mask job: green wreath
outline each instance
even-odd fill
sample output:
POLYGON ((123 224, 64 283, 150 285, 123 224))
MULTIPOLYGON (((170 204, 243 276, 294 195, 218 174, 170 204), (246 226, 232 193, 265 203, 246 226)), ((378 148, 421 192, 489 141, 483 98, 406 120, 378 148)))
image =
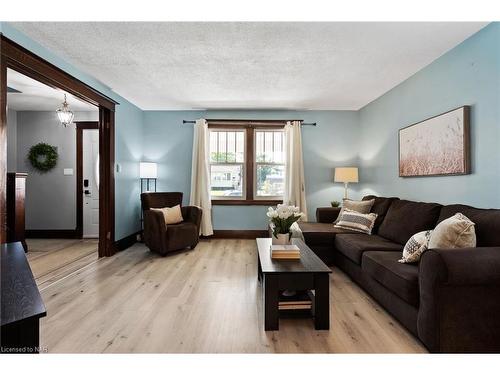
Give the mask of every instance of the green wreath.
POLYGON ((41 172, 47 172, 55 167, 57 163, 58 157, 57 148, 48 144, 44 143, 38 143, 30 148, 28 155, 28 159, 33 167, 41 172))

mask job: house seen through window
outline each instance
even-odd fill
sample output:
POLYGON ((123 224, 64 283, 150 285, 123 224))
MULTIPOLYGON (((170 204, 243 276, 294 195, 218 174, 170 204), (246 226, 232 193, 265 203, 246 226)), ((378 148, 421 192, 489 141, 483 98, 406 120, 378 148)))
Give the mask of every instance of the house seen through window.
POLYGON ((282 198, 284 190, 285 166, 285 155, 284 132, 281 130, 264 131, 266 130, 256 130, 255 133, 256 140, 255 145, 255 153, 256 197, 263 197, 282 198))

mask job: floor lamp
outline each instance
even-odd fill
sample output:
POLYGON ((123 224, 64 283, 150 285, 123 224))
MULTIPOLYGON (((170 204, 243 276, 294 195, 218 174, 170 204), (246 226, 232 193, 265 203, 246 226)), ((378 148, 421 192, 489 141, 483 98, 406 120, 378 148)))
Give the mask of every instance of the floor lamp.
POLYGON ((344 199, 348 199, 348 185, 351 181, 355 183, 359 182, 358 175, 358 167, 340 167, 335 169, 334 176, 334 182, 340 182, 344 183, 344 199))
POLYGON ((146 192, 153 191, 149 189, 151 181, 154 181, 154 192, 156 192, 157 172, 157 163, 149 162, 140 162, 140 171, 141 189, 141 193, 146 192), (144 181, 146 181, 146 190, 144 190, 144 181))
MULTIPOLYGON (((150 192, 150 183, 154 180, 154 193, 157 189, 157 163, 151 162, 140 162, 140 174, 141 194, 145 192, 150 192), (144 190, 144 182, 146 182, 146 190, 144 190)), ((142 236, 143 224, 143 218, 142 201, 141 204, 141 241, 143 240, 142 236)))

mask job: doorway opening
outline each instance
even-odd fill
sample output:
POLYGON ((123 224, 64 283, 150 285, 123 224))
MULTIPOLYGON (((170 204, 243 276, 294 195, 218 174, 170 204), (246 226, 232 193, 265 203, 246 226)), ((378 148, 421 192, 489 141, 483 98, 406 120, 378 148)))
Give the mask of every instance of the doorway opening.
MULTIPOLYGON (((65 94, 97 109, 95 119, 89 119, 98 124, 98 150, 99 158, 96 176, 99 180, 95 187, 98 191, 98 209, 94 211, 94 215, 98 210, 98 256, 110 256, 115 253, 114 232, 114 113, 116 102, 15 43, 0 34, 0 151, 0 243, 16 240, 12 230, 12 225, 7 225, 7 206, 16 200, 12 199, 7 200, 8 140, 7 108, 8 104, 7 73, 8 69, 56 90, 60 95, 65 94)), ((70 168, 62 172, 64 176, 71 176, 70 168)), ((76 232, 75 237, 79 237, 78 225, 72 228, 76 232)), ((76 194, 76 188, 72 187, 71 193, 76 194)), ((77 215, 73 215, 73 219, 78 221, 77 215)), ((76 208, 76 204, 72 204, 72 208, 76 208)), ((81 236, 83 236, 83 222, 81 236)), ((23 222, 24 219, 15 222, 23 222)), ((73 141, 77 138, 73 136, 73 141)))
POLYGON ((23 244, 32 270, 38 284, 42 288, 95 261, 98 257, 99 219, 98 188, 95 182, 98 177, 99 163, 98 157, 99 139, 98 121, 99 117, 98 107, 82 101, 66 92, 51 87, 9 68, 7 72, 7 165, 8 187, 7 197, 8 203, 8 225, 17 226, 15 235, 9 232, 8 241, 20 240, 23 244), (83 137, 83 159, 84 173, 89 176, 93 199, 87 199, 95 209, 84 217, 83 234, 77 217, 79 213, 76 190, 79 168, 77 127, 74 121, 64 125, 60 120, 56 110, 62 106, 63 100, 67 102, 68 108, 74 119, 94 120, 92 130, 87 130, 83 137), (48 158, 42 154, 33 161, 33 149, 41 149, 41 144, 43 149, 52 150, 53 163, 47 164, 48 158))

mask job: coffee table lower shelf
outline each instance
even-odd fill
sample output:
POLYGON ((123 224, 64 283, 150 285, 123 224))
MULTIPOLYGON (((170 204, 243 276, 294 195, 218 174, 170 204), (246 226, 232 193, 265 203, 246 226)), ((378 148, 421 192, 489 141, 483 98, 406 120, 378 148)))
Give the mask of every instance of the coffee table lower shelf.
POLYGON ((314 318, 315 329, 320 330, 329 330, 329 273, 320 273, 313 276, 306 274, 302 275, 298 274, 294 275, 292 283, 286 283, 291 280, 284 275, 274 274, 270 275, 262 274, 260 279, 262 284, 263 292, 264 316, 264 327, 266 331, 275 330, 279 330, 279 318, 314 318), (295 288, 302 290, 309 289, 314 291, 311 308, 306 310, 279 310, 279 299, 283 290, 290 289, 294 290, 295 288), (314 283, 312 285, 308 285, 310 280, 314 283), (303 288, 307 284, 310 288, 303 288))

